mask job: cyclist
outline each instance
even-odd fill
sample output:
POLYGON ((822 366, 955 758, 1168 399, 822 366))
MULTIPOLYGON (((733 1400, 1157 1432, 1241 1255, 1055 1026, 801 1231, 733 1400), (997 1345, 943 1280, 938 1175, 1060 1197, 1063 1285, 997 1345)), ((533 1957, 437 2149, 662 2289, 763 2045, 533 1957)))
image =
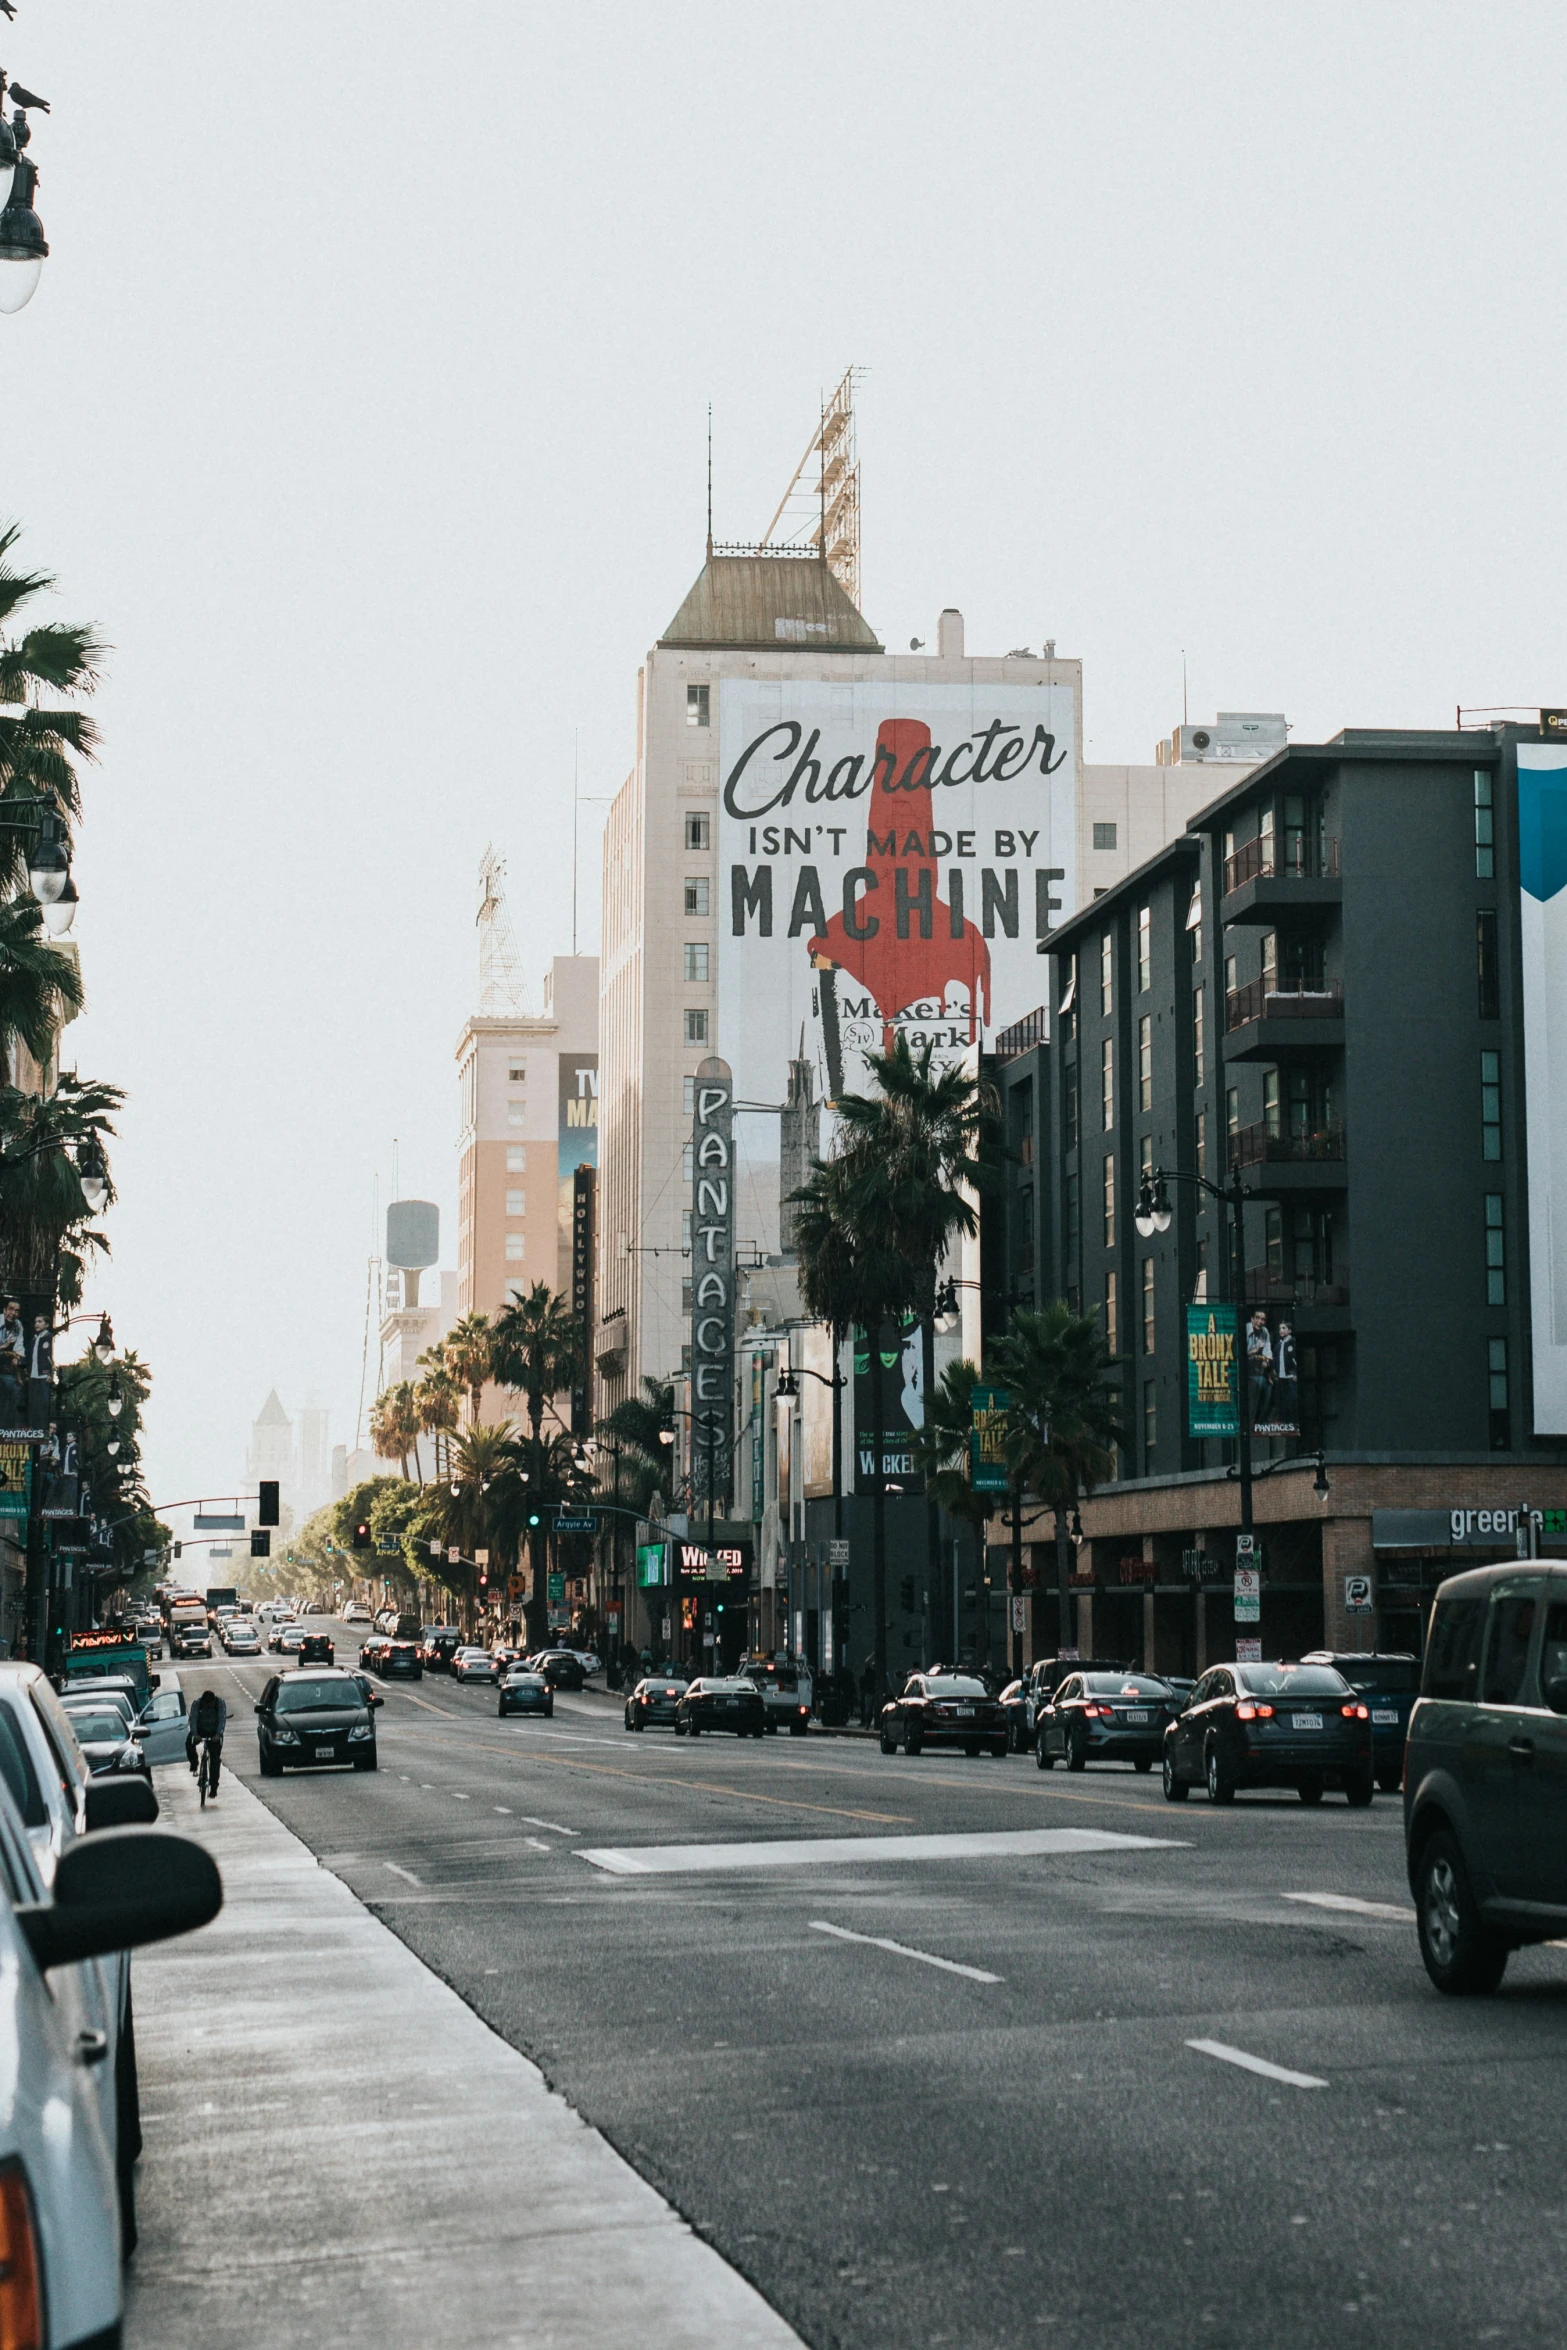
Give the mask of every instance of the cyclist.
POLYGON ((192 1774, 199 1777, 199 1750, 204 1744, 207 1757, 208 1792, 215 1801, 218 1788, 223 1739, 226 1726, 226 1702, 210 1689, 205 1689, 197 1698, 188 1717, 186 1752, 192 1774))

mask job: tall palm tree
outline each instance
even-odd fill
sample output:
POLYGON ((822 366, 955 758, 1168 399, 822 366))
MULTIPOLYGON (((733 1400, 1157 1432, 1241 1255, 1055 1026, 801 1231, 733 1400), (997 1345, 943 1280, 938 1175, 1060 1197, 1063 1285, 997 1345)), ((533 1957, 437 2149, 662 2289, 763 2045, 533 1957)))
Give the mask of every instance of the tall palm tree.
POLYGON ((9 897, 21 882, 39 815, 55 814, 65 826, 80 810, 80 794, 75 761, 93 756, 99 738, 92 720, 78 709, 53 705, 53 697, 90 695, 98 682, 104 649, 91 629, 77 624, 38 623, 18 629, 12 623, 33 598, 55 587, 51 574, 20 569, 12 559, 20 533, 15 524, 0 528, 0 814, 6 800, 43 801, 45 807, 26 809, 23 825, 0 824, 0 887, 9 897))
POLYGON ((452 1376, 467 1395, 470 1428, 478 1427, 484 1385, 490 1377, 493 1351, 493 1331, 488 1315, 481 1313, 468 1313, 454 1325, 443 1343, 444 1355, 452 1376))
POLYGON ((373 1450, 380 1459, 397 1459, 404 1481, 408 1481, 409 1459, 413 1459, 418 1484, 423 1482, 417 1447, 422 1424, 413 1384, 403 1380, 384 1391, 372 1408, 369 1425, 373 1450))
MULTIPOLYGON (((949 1364, 933 1392, 927 1395, 925 1422, 913 1449, 931 1497, 951 1518, 974 1528, 982 1560, 989 1522, 996 1508, 996 1497, 975 1490, 972 1480, 973 1395, 981 1377, 973 1361, 965 1358, 949 1364)), ((959 1625, 954 1604, 952 1663, 958 1662, 959 1625)))
MULTIPOLYGON (((544 1415, 554 1398, 574 1383, 579 1374, 585 1335, 565 1299, 541 1280, 503 1309, 493 1325, 492 1378, 523 1396, 529 1426, 535 1482, 542 1482, 545 1472, 544 1415)), ((541 1588, 548 1548, 548 1524, 541 1511, 538 1525, 530 1529, 536 1594, 541 1588)))
MULTIPOLYGON (((0 1088, 0 1279, 17 1294, 72 1306, 79 1304, 86 1258, 107 1249, 103 1235, 94 1229, 72 1154, 91 1141, 108 1166, 102 1143, 114 1134, 113 1117, 125 1098, 118 1088, 92 1081, 47 1097, 7 1085, 0 1088)), ((111 1181, 106 1199, 114 1197, 111 1181)))
POLYGON ((674 1392, 672 1382, 644 1376, 641 1396, 627 1396, 598 1426, 601 1473, 606 1450, 615 1455, 614 1498, 624 1496, 629 1507, 641 1515, 656 1492, 668 1493, 672 1446, 662 1439, 674 1430, 674 1392))
POLYGON ((1080 1316, 1059 1299, 1039 1311, 1017 1311, 1007 1333, 990 1348, 986 1369, 1010 1396, 1005 1441, 1013 1475, 1056 1512, 1060 1644, 1071 1644, 1070 1599, 1065 1570, 1067 1516, 1080 1496, 1114 1475, 1117 1446, 1126 1440, 1119 1416, 1117 1367, 1095 1316, 1080 1316))
POLYGON ((434 1472, 438 1480, 443 1473, 451 1436, 458 1426, 460 1414, 460 1394, 440 1346, 425 1351, 417 1360, 426 1375, 414 1386, 414 1399, 422 1431, 433 1438, 434 1472))

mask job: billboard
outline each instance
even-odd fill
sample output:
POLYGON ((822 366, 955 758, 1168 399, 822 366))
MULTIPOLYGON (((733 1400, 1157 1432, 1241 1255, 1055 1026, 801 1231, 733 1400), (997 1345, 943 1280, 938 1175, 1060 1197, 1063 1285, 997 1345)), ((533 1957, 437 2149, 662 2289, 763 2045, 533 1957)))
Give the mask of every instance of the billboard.
MULTIPOLYGON (((846 682, 725 680, 720 697, 717 933, 720 1030, 739 1102, 781 1104, 791 1061, 804 1058, 826 1103, 866 1087, 865 1053, 886 1048, 898 1032, 953 1059, 1037 1006, 1045 990, 1038 947, 1064 909, 1076 907, 1076 709, 1071 685, 924 684, 891 674, 846 682)), ((754 1115, 737 1126, 749 1239, 778 1248, 779 1120, 754 1115)))
POLYGON ((1233 1306, 1214 1306, 1201 1302, 1186 1307, 1188 1435, 1192 1438, 1235 1437, 1238 1431, 1235 1373, 1235 1327, 1233 1306))
MULTIPOLYGON (((925 1483, 913 1449, 924 1425, 924 1373, 923 1334, 919 1322, 911 1317, 899 1323, 889 1318, 878 1333, 881 1399, 881 1476, 904 1493, 922 1493, 925 1483)), ((868 1487, 876 1473, 874 1396, 869 1338, 861 1327, 853 1332, 853 1388, 857 1487, 868 1487)))
POLYGON ((1272 1317, 1260 1306, 1249 1315, 1245 1347, 1251 1432, 1264 1438, 1299 1434, 1297 1361, 1293 1327, 1287 1313, 1272 1317))
POLYGON ((1567 1434, 1567 745, 1520 742, 1517 747, 1521 960, 1522 968, 1534 1432, 1567 1434))

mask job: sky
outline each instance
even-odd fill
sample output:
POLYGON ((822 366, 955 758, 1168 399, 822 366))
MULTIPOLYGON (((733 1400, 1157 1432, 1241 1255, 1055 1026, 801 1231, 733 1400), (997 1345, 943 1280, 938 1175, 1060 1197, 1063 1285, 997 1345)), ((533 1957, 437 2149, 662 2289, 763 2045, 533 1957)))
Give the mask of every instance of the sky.
POLYGON ((433 1198, 455 1262, 456 1038, 476 993, 476 863, 491 840, 508 861, 511 915, 533 980, 572 943, 573 765, 580 779, 579 944, 597 946, 597 830, 632 757, 636 668, 702 564, 708 403, 719 538, 759 536, 804 446, 823 391, 856 364, 867 617, 894 648, 960 606, 971 653, 1043 643, 1083 659, 1087 756, 1141 760, 1188 708, 1284 710, 1299 741, 1352 725, 1450 725, 1456 705, 1567 703, 1562 641, 1562 11, 1547 5, 1116 5, 1117 0, 668 4, 373 0, 19 0, 0 63, 53 106, 33 127, 50 258, 32 306, 0 323, 0 509, 60 584, 53 613, 95 622, 110 647, 76 866, 87 1005, 65 1059, 124 1088, 109 1261, 89 1293, 155 1373, 145 1448, 153 1501, 234 1490, 265 1394, 326 1403, 337 1442, 354 1438, 377 1195, 433 1198))

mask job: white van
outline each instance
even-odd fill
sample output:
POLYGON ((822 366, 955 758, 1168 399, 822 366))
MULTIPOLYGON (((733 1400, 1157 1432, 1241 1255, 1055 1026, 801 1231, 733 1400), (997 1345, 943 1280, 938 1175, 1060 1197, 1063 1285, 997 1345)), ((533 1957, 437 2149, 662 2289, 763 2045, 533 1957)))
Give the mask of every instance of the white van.
POLYGON ((813 1701, 813 1683, 810 1668, 802 1657, 777 1656, 749 1658, 741 1669, 745 1677, 753 1681, 762 1694, 768 1732, 787 1727, 791 1735, 805 1736, 813 1701))

